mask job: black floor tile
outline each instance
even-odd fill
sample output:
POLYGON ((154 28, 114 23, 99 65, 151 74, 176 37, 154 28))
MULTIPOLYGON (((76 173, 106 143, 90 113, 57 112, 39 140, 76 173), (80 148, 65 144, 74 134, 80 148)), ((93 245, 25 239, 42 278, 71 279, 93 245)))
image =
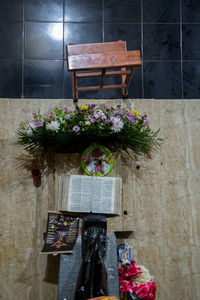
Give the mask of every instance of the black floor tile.
POLYGON ((141 21, 141 0, 122 0, 124 1, 118 0, 104 0, 104 18, 105 22, 114 22, 121 23, 119 22, 132 23, 140 23, 141 21))
MULTIPOLYGON (((128 91, 128 97, 126 98, 134 98, 132 99, 138 98, 142 98, 142 70, 140 67, 136 67, 134 71, 130 84, 128 91)), ((104 92, 104 98, 122 98, 122 89, 105 89, 104 92)), ((121 76, 108 76, 105 81, 105 85, 116 84, 121 84, 121 76)))
POLYGON ((128 98, 142 98, 142 68, 140 67, 136 67, 133 74, 131 82, 129 87, 128 98))
POLYGON ((138 24, 105 24, 104 29, 104 41, 107 42, 122 40, 126 41, 127 43, 127 49, 130 50, 134 50, 141 49, 141 26, 138 24))
MULTIPOLYGON (((79 98, 82 99, 86 98, 87 99, 100 99, 104 98, 104 90, 102 89, 100 90, 95 90, 79 91, 79 98)), ((78 80, 78 86, 98 86, 100 81, 100 77, 95 77, 91 78, 92 77, 82 80, 78 80)))
POLYGON ((183 90, 184 98, 187 99, 200 99, 200 61, 194 61, 192 62, 183 62, 183 90))
POLYGON ((25 13, 25 20, 45 21, 63 21, 63 0, 26 0, 25 3, 24 7, 25 13))
POLYGON ((25 31, 25 58, 38 59, 63 59, 63 25, 60 23, 56 23, 26 22, 25 31))
MULTIPOLYGON (((65 23, 64 28, 64 49, 67 44, 72 43, 80 44, 91 43, 95 43, 102 42, 102 25, 98 23, 65 23)), ((66 55, 64 52, 64 56, 66 55)))
POLYGON ((144 59, 151 60, 176 60, 180 59, 180 26, 175 24, 148 24, 144 25, 144 59))
POLYGON ((79 0, 65 0, 65 21, 68 22, 101 22, 102 20, 102 1, 98 0, 83 0, 85 1, 79 0))
POLYGON ((0 20, 13 21, 22 21, 23 19, 23 0, 1 0, 0 3, 0 20))
POLYGON ((144 98, 170 99, 176 98, 178 99, 182 98, 181 91, 181 62, 144 62, 144 98))
MULTIPOLYGON (((128 91, 128 97, 126 97, 130 99, 142 98, 142 70, 139 66, 138 68, 135 68, 128 91)), ((119 99, 123 98, 122 97, 122 89, 110 89, 108 90, 104 90, 104 98, 119 99)), ((104 82, 108 85, 113 84, 121 84, 121 77, 119 76, 108 76, 107 80, 104 82)))
POLYGON ((0 60, 0 98, 18 98, 22 97, 22 62, 19 60, 0 60))
POLYGON ((5 58, 10 58, 21 59, 22 55, 22 38, 23 24, 22 22, 8 21, 0 21, 0 33, 1 31, 0 38, 0 59, 5 58))
POLYGON ((144 23, 176 23, 180 22, 180 1, 174 0, 153 0, 155 1, 149 0, 144 0, 143 3, 143 17, 144 23))
POLYGON ((200 24, 186 24, 188 25, 183 25, 183 38, 182 36, 183 42, 183 60, 193 59, 200 60, 200 24))
POLYGON ((50 98, 63 98, 63 92, 62 94, 63 86, 63 61, 53 60, 25 60, 24 73, 24 98, 43 98, 45 99, 50 98))
POLYGON ((200 1, 198 0, 182 0, 182 17, 183 23, 200 23, 200 1))
POLYGON ((67 65, 65 60, 64 67, 64 97, 65 99, 69 99, 73 97, 72 90, 72 86, 71 73, 67 71, 67 65))
MULTIPOLYGON (((86 91, 79 91, 78 94, 78 98, 81 99, 85 98, 92 99, 100 99, 104 98, 104 91, 102 90, 94 90, 88 91, 90 90, 86 91)), ((72 98, 72 86, 71 81, 72 83, 71 76, 71 72, 68 72, 66 66, 64 73, 65 71, 64 78, 64 98, 72 98)), ((100 82, 100 77, 90 77, 86 78, 79 78, 77 81, 78 87, 95 86, 99 86, 100 82)))

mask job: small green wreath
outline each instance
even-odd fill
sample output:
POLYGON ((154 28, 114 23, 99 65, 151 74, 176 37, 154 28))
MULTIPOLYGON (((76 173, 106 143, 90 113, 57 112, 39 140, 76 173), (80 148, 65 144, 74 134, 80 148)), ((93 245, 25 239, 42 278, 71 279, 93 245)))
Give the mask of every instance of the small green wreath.
POLYGON ((101 145, 94 144, 87 148, 86 148, 82 154, 81 161, 81 165, 85 173, 90 176, 98 176, 100 177, 105 176, 110 172, 113 167, 114 161, 113 155, 109 149, 101 145))

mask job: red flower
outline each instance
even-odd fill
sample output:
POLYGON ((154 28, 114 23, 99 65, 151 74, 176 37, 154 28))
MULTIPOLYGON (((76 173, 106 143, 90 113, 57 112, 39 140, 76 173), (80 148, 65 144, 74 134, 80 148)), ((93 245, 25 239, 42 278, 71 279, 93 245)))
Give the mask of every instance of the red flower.
POLYGON ((122 267, 119 271, 118 270, 120 279, 127 280, 131 280, 132 277, 142 272, 140 268, 141 267, 136 267, 135 265, 135 261, 133 261, 129 267, 122 267))
POLYGON ((121 292, 125 293, 129 291, 129 282, 125 280, 119 280, 120 290, 121 292))
POLYGON ((151 300, 155 299, 156 287, 156 285, 154 281, 152 280, 144 284, 142 284, 136 285, 132 287, 133 292, 140 298, 144 299, 145 300, 151 300))

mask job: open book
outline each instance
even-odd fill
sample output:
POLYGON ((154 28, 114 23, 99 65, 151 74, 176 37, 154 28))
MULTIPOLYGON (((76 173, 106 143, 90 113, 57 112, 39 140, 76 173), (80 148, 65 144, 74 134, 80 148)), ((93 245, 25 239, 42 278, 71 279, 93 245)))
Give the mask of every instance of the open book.
POLYGON ((87 212, 107 214, 112 214, 119 215, 121 212, 121 199, 122 179, 117 177, 94 177, 78 175, 67 175, 63 174, 59 176, 58 199, 58 211, 80 212, 78 213, 87 212))

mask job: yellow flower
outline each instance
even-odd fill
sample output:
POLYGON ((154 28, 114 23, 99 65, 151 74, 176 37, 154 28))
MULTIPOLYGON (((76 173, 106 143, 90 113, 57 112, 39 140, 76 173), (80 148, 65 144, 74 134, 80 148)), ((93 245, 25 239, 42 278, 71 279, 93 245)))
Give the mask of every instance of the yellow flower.
POLYGON ((135 110, 130 111, 131 114, 135 114, 138 119, 139 117, 139 113, 135 110))
POLYGON ((84 105, 80 107, 80 109, 81 111, 86 110, 88 110, 88 105, 84 105))

